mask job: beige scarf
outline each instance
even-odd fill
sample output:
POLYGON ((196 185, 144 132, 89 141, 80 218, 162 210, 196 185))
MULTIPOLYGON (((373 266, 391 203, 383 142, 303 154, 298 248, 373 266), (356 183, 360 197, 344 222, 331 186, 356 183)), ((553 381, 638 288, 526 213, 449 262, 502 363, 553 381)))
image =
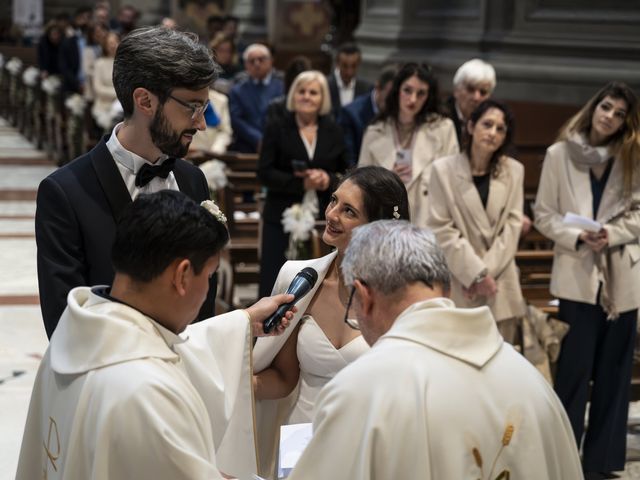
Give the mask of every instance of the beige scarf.
POLYGON ((566 140, 571 160, 576 164, 592 166, 603 164, 607 162, 611 158, 611 154, 609 150, 608 146, 601 146, 595 147, 590 145, 586 136, 582 133, 573 132, 566 140))

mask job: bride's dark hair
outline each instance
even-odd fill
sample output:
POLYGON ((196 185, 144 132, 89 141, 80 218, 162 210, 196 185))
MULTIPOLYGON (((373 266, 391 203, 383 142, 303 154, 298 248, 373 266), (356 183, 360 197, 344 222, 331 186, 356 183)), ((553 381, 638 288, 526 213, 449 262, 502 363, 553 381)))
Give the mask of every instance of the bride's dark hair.
POLYGON ((398 176, 393 172, 383 167, 375 166, 367 166, 351 170, 340 180, 340 185, 348 180, 352 182, 359 187, 362 193, 365 212, 368 222, 385 219, 394 219, 410 220, 408 195, 405 186, 398 176))

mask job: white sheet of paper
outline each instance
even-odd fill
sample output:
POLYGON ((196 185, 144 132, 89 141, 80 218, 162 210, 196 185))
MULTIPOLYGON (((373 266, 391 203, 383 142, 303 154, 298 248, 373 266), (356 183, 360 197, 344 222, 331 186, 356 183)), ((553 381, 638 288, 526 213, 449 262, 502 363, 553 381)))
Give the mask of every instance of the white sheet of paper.
POLYGON ((312 423, 301 423, 303 424, 282 425, 280 432, 279 459, 278 464, 278 478, 285 478, 289 475, 312 437, 312 423))
POLYGON ((602 224, 592 219, 569 212, 565 214, 563 220, 563 224, 570 227, 573 227, 592 232, 599 232, 602 228, 602 224))

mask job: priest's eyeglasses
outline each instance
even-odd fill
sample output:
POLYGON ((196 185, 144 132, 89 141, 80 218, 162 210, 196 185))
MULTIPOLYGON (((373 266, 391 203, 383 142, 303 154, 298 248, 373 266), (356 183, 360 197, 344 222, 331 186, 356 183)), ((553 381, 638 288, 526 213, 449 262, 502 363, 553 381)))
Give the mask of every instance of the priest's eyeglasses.
POLYGON ((355 291, 355 286, 352 286, 348 299, 345 312, 344 321, 349 327, 356 330, 360 330, 359 323, 357 319, 349 318, 349 313, 350 309, 353 299, 355 291))
POLYGON ((194 121, 202 115, 203 115, 209 104, 209 99, 203 104, 193 103, 189 103, 177 98, 169 93, 168 97, 191 111, 191 120, 194 121))

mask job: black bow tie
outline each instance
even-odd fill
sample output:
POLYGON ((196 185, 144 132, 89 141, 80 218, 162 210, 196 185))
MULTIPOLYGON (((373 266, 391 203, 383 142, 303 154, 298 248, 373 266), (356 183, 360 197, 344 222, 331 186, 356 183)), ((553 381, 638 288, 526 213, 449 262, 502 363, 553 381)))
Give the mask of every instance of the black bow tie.
POLYGON ((166 179, 175 166, 176 160, 175 158, 167 158, 162 164, 156 165, 144 164, 140 169, 136 175, 135 186, 141 188, 148 184, 153 178, 158 177, 166 179))

